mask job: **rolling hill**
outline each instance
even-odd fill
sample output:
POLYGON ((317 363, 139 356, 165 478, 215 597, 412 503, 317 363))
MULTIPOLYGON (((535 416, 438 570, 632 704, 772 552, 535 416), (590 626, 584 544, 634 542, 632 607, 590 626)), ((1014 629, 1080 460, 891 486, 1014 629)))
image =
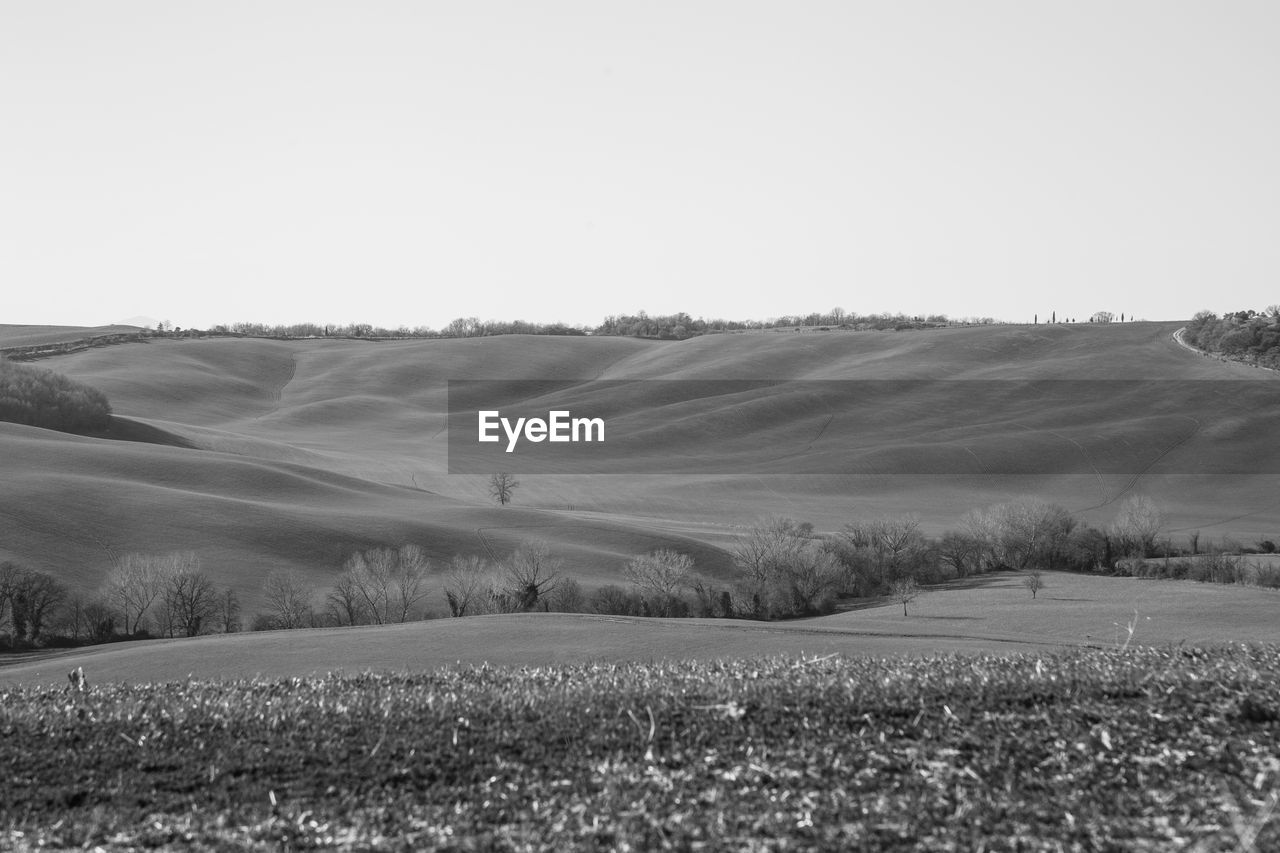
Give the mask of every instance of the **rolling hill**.
MULTIPOLYGON (((1280 450, 1273 437, 1277 375, 1199 357, 1174 343, 1176 323, 961 327, 919 332, 725 334, 671 342, 616 338, 507 337, 380 342, 355 340, 159 339, 94 348, 43 359, 40 364, 104 391, 117 416, 116 439, 79 437, 0 423, 0 555, 91 590, 120 553, 194 550, 219 582, 235 585, 252 613, 262 576, 272 568, 293 568, 323 587, 352 551, 377 545, 420 544, 439 566, 454 553, 501 554, 525 538, 543 538, 586 585, 617 581, 629 556, 662 546, 692 551, 705 575, 726 577, 731 568, 724 548, 738 529, 765 515, 789 515, 831 530, 854 518, 916 512, 932 532, 954 526, 966 509, 1029 494, 1052 500, 1096 523, 1107 523, 1124 495, 1140 490, 1162 506, 1172 535, 1192 530, 1250 541, 1280 533, 1280 450), (552 461, 524 475, 514 506, 496 508, 486 495, 487 468, 451 474, 448 422, 449 381, 461 379, 506 382, 512 404, 534 409, 567 400, 575 411, 608 413, 612 457, 593 475, 552 461), (705 390, 691 398, 669 399, 674 380, 705 390)), ((39 344, 39 329, 0 326, 0 340, 39 344)), ((73 330, 50 329, 50 340, 66 341, 73 330)))

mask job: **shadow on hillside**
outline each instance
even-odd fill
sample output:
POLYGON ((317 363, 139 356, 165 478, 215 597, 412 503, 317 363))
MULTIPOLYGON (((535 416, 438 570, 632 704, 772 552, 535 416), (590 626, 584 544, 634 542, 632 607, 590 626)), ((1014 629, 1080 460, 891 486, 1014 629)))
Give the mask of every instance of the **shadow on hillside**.
MULTIPOLYGON (((958 579, 924 587, 925 592, 954 591, 987 588, 1012 588, 1021 586, 1022 576, 1007 572, 1001 572, 958 579)), ((896 603, 893 597, 885 595, 862 598, 846 598, 838 601, 834 612, 840 613, 877 608, 896 603)), ((929 617, 933 618, 949 618, 947 617, 929 617)))
POLYGON ((987 588, 1005 588, 1018 586, 1022 584, 1023 576, 1009 572, 997 572, 993 573, 962 578, 934 585, 929 585, 928 590, 951 591, 987 588))
POLYGON ((112 440, 136 442, 191 449, 197 449, 197 445, 186 438, 179 435, 142 422, 118 416, 112 416, 109 428, 104 432, 95 434, 93 437, 112 440))

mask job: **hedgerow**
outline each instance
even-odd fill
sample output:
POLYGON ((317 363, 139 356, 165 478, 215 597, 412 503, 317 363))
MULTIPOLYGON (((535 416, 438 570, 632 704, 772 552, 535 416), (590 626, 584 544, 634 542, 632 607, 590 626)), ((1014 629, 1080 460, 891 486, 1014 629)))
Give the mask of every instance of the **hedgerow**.
POLYGON ((28 688, 0 692, 0 760, 6 820, 0 844, 129 847, 472 849, 802 849, 1049 850, 1280 849, 1280 833, 1266 810, 1280 781, 1280 648, 1236 647, 1216 649, 1075 650, 1047 656, 958 656, 905 660, 783 658, 728 662, 565 666, 530 669, 462 668, 432 673, 248 681, 92 686, 86 692, 28 688))

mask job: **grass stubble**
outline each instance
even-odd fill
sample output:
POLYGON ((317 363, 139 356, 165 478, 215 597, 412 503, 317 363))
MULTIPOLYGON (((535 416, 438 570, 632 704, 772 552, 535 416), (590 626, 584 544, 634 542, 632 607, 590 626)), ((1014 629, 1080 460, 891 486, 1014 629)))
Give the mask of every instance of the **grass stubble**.
POLYGON ((425 673, 184 682, 5 689, 0 700, 0 845, 22 850, 43 847, 241 849, 537 849, 1280 850, 1280 821, 1273 820, 1280 781, 1280 646, 1123 647, 1031 655, 955 655, 905 659, 775 657, 727 662, 663 662, 512 668, 466 666, 425 673))

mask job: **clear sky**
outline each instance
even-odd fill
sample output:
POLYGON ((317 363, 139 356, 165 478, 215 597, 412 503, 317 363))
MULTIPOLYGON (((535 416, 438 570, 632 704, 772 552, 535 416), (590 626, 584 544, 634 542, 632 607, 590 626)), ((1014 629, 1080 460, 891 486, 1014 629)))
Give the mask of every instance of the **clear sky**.
POLYGON ((455 316, 596 324, 606 314, 643 311, 756 319, 819 310, 933 312, 1017 321, 1106 310, 1160 320, 1280 302, 1280 2, 1153 2, 698 0, 439 2, 0 0, 0 323, 99 325, 142 314, 192 328, 239 320, 442 326, 455 316))

